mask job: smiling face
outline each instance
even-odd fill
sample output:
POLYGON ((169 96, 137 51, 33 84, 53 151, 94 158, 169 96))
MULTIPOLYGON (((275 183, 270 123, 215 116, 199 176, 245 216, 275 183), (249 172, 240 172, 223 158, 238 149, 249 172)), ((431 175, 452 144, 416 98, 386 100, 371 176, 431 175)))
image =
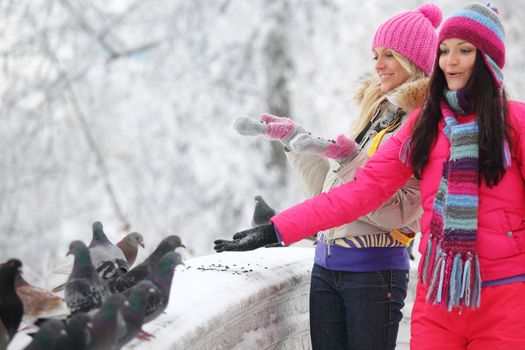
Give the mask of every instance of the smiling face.
POLYGON ((450 39, 446 39, 440 44, 439 51, 439 66, 445 77, 449 89, 454 91, 465 87, 471 76, 475 64, 477 48, 466 40, 451 38, 450 39))
POLYGON ((396 88, 405 82, 409 78, 409 74, 402 66, 394 56, 393 51, 390 49, 379 46, 373 50, 374 60, 376 61, 375 68, 380 79, 382 92, 386 93, 396 88))

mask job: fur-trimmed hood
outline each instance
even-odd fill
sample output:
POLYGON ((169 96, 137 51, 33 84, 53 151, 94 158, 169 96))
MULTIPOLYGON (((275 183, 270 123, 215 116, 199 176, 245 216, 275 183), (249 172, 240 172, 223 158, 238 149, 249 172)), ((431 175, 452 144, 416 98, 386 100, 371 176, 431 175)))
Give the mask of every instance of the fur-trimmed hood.
MULTIPOLYGON (((429 80, 428 78, 424 78, 418 80, 403 84, 387 94, 386 97, 391 103, 408 113, 416 108, 422 107, 426 96, 429 80)), ((354 96, 354 101, 356 105, 361 106, 367 89, 379 83, 379 77, 369 74, 360 79, 359 86, 354 96)))

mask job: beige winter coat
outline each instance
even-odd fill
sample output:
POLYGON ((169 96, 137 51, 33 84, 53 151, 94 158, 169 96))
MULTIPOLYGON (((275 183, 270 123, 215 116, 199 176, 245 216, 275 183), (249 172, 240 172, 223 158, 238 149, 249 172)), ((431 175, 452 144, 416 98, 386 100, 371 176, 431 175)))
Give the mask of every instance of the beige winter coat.
MULTIPOLYGON (((358 171, 369 159, 368 153, 378 132, 371 130, 379 123, 387 124, 394 114, 401 107, 401 123, 405 122, 408 115, 414 108, 421 107, 425 96, 428 80, 424 79, 402 85, 390 93, 388 100, 379 107, 372 122, 372 126, 362 140, 359 153, 353 158, 345 160, 341 164, 329 161, 325 158, 315 155, 291 152, 286 152, 287 157, 303 188, 306 197, 310 198, 322 192, 326 192, 332 188, 353 180, 358 171)), ((384 203, 381 207, 351 223, 322 232, 328 240, 332 240, 346 237, 386 233, 396 229, 408 235, 409 237, 420 230, 419 219, 423 212, 420 205, 419 186, 419 181, 412 177, 397 193, 384 203)), ((355 100, 358 104, 362 101, 364 92, 368 86, 376 81, 372 76, 362 80, 361 87, 357 92, 355 100)), ((387 141, 400 127, 396 128, 385 133, 380 142, 379 147, 387 141)))

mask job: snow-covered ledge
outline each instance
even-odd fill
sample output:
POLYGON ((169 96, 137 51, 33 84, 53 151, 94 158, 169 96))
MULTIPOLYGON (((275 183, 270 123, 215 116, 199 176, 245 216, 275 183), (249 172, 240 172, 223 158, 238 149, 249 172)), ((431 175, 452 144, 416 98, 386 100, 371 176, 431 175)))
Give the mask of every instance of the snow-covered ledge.
MULTIPOLYGON (((185 266, 178 266, 173 280, 169 304, 164 314, 144 326, 144 330, 155 336, 148 341, 136 339, 126 345, 123 349, 150 350, 179 349, 298 349, 310 349, 308 307, 309 284, 314 252, 313 248, 285 247, 287 248, 263 248, 248 252, 222 253, 185 260, 185 266)), ((18 332, 8 350, 22 350, 31 340, 26 330, 18 332)))
MULTIPOLYGON (((184 266, 178 266, 172 285, 169 305, 165 313, 143 327, 147 331, 155 337, 148 341, 136 339, 126 345, 124 349, 148 350, 181 349, 310 349, 308 309, 310 274, 313 263, 314 248, 288 247, 286 248, 262 248, 251 252, 222 253, 186 260, 184 266)), ((415 295, 415 290, 418 253, 417 260, 411 262, 410 280, 404 315, 398 336, 398 350, 408 350, 410 334, 410 315, 415 295)), ((9 350, 23 349, 31 340, 26 331, 19 331, 9 346, 9 350)))
POLYGON ((156 336, 149 341, 133 340, 125 349, 256 349, 310 349, 308 307, 309 284, 314 252, 313 248, 264 248, 248 252, 222 253, 192 259, 185 261, 186 266, 179 266, 175 274, 169 303, 166 313, 144 326, 144 329, 156 336))

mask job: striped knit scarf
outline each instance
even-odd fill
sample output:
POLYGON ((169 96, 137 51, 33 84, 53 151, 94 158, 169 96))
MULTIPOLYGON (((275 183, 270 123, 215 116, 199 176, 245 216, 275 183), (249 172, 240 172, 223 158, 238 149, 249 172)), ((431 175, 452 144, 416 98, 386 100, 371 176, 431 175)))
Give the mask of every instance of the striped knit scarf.
MULTIPOLYGON (((430 226, 430 235, 426 249, 422 259, 422 267, 420 277, 421 282, 428 286, 427 302, 444 306, 450 311, 454 307, 476 308, 480 307, 481 278, 479 261, 476 248, 479 180, 479 149, 478 140, 479 128, 477 120, 459 124, 455 114, 471 113, 463 91, 444 90, 445 101, 441 101, 441 109, 445 124, 443 131, 450 143, 450 159, 443 164, 442 177, 435 197, 430 226)), ((400 149, 400 161, 410 166, 411 136, 404 141, 400 149)), ((508 143, 505 139, 502 146, 504 168, 511 166, 511 155, 508 143)))
MULTIPOLYGON (((430 226, 430 236, 427 248, 423 258, 422 282, 428 286, 427 301, 447 307, 449 311, 458 306, 477 308, 480 304, 480 296, 481 280, 479 262, 476 250, 478 203, 479 163, 479 154, 478 137, 479 129, 477 119, 459 125, 454 112, 444 100, 441 104, 441 110, 445 121, 444 134, 448 137, 451 147, 449 160, 443 164, 443 173, 435 199, 430 226)), ((451 99, 447 98, 450 104, 456 104, 451 99)))

